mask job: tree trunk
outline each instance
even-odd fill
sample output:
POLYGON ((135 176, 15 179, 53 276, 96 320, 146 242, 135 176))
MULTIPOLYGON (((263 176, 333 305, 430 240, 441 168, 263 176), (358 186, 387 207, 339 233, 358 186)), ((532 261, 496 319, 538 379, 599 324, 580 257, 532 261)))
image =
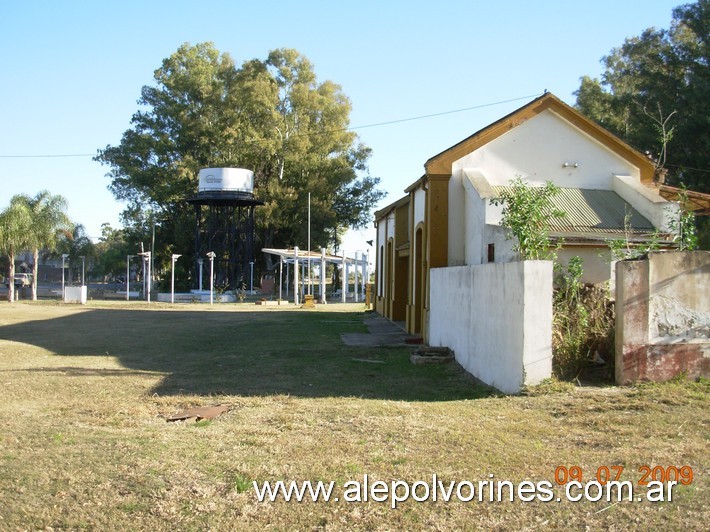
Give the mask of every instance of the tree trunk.
POLYGON ((15 257, 14 250, 11 249, 9 253, 9 263, 8 290, 8 300, 11 304, 14 302, 14 287, 15 265, 15 257))

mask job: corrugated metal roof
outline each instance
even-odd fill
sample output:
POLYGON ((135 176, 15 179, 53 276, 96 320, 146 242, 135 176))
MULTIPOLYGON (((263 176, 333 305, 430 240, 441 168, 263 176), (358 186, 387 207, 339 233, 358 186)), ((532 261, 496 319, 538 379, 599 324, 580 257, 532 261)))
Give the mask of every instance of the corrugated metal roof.
MULTIPOLYGON (((552 233, 585 233, 614 234, 626 232, 637 235, 653 233, 655 229, 651 222, 613 191, 607 190, 594 190, 571 188, 559 188, 560 192, 552 198, 552 205, 554 209, 564 211, 567 215, 561 219, 551 219, 550 228, 552 233)), ((493 187, 497 195, 507 190, 512 190, 512 187, 493 187)))

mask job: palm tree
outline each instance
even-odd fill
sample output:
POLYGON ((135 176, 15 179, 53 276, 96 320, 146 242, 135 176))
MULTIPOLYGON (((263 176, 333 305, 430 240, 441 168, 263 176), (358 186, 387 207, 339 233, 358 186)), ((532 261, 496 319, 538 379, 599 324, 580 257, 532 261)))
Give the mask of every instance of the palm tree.
POLYGON ((59 234, 67 232, 70 228, 70 221, 66 213, 67 203, 66 199, 60 195, 52 195, 48 190, 40 191, 34 198, 28 198, 27 202, 32 214, 32 221, 30 235, 30 243, 34 254, 32 289, 32 301, 37 300, 37 291, 39 256, 39 249, 45 249, 50 252, 56 248, 59 234))
POLYGON ((11 198, 9 206, 4 211, 0 213, 0 250, 3 254, 7 254, 9 259, 9 271, 6 280, 8 283, 8 301, 13 303, 14 299, 15 255, 17 251, 27 248, 30 242, 30 237, 32 218, 31 212, 27 200, 27 196, 21 195, 16 195, 11 198))
POLYGON ((71 230, 61 235, 58 241, 57 246, 58 251, 68 255, 70 266, 70 279, 74 279, 76 266, 81 260, 82 256, 90 260, 95 254, 95 247, 90 237, 86 235, 85 227, 81 224, 75 224, 71 230))

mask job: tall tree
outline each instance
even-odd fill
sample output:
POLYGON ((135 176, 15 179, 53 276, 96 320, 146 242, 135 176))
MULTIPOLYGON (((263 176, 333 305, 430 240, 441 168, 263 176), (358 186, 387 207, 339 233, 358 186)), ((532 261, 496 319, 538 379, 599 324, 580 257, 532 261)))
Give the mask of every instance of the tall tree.
POLYGON ((9 206, 4 211, 0 213, 0 251, 8 255, 9 261, 8 275, 6 277, 6 283, 8 283, 8 301, 14 302, 15 257, 17 252, 27 248, 30 243, 30 234, 32 219, 31 212, 28 205, 26 196, 20 195, 16 195, 11 198, 9 206))
POLYGON ((86 233, 84 226, 81 224, 75 224, 70 232, 63 233, 60 237, 57 244, 57 248, 60 253, 68 255, 70 276, 71 281, 80 277, 79 263, 85 266, 87 261, 91 264, 95 257, 96 253, 95 247, 91 239, 86 233))
POLYGON ((62 195, 53 195, 47 190, 39 192, 34 198, 24 197, 32 216, 29 237, 29 243, 33 252, 32 300, 37 300, 38 267, 39 263, 39 250, 43 249, 51 253, 56 247, 60 234, 68 232, 71 228, 71 223, 66 212, 68 202, 62 195))
POLYGON ((699 0, 675 8, 670 29, 648 29, 639 36, 626 39, 621 47, 613 49, 602 61, 605 67, 601 80, 583 77, 577 94, 577 106, 582 112, 642 151, 646 151, 658 161, 659 176, 668 172, 666 181, 670 184, 684 184, 695 191, 710 192, 708 160, 710 153, 710 115, 707 111, 707 103, 710 99, 710 0, 699 0))
POLYGON ((330 81, 318 82, 312 64, 295 50, 284 49, 272 51, 265 60, 249 60, 238 69, 229 55, 219 53, 210 42, 192 46, 185 43, 154 72, 155 86, 144 86, 139 104, 144 108, 133 115, 131 128, 124 133, 120 144, 100 150, 96 159, 109 167, 110 188, 116 197, 128 203, 123 221, 135 229, 150 227, 149 216, 162 221, 156 227, 156 254, 166 254, 168 241, 182 254, 193 252, 194 216, 185 199, 197 191, 197 175, 200 168, 228 166, 249 168, 255 172, 255 194, 266 206, 257 208, 257 242, 264 246, 304 245, 306 237, 307 195, 312 194, 312 238, 315 248, 335 243, 347 226, 364 226, 369 220, 369 212, 383 194, 377 188, 379 179, 368 175, 366 164, 371 151, 357 141, 357 136, 348 130, 351 105, 339 86, 330 81))
POLYGON ((125 239, 125 230, 112 228, 110 224, 104 223, 101 227, 102 235, 95 247, 97 258, 92 273, 103 276, 105 283, 111 278, 122 277, 126 275, 126 265, 127 255, 132 255, 130 246, 125 239))

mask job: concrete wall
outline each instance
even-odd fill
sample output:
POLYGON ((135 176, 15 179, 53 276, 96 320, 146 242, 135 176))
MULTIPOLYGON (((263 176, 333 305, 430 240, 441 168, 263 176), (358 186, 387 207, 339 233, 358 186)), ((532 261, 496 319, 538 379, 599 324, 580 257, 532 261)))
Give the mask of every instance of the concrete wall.
POLYGON ((453 350, 457 361, 469 372, 482 381, 506 393, 518 393, 523 385, 533 385, 551 376, 552 360, 552 263, 548 261, 527 261, 431 269, 429 345, 446 346, 453 350))
POLYGON ((630 204, 653 224, 657 228, 662 232, 671 232, 671 225, 672 220, 677 220, 680 213, 680 206, 678 202, 670 202, 661 197, 658 193, 651 191, 637 180, 630 176, 613 175, 613 190, 622 198, 630 204))
POLYGON ((610 283, 610 289, 613 290, 614 282, 614 263, 608 246, 592 247, 581 247, 583 246, 574 247, 570 246, 561 249, 557 251, 557 256, 558 262, 566 268, 571 258, 576 256, 582 259, 582 266, 583 270, 582 279, 583 283, 597 284, 608 282, 610 283))
POLYGON ((647 260, 618 262, 616 268, 616 332, 615 375, 617 384, 626 384, 641 381, 664 381, 685 373, 689 378, 710 377, 710 293, 707 288, 710 284, 710 251, 690 252, 663 252, 651 253, 647 260))
POLYGON ((464 255, 464 241, 468 224, 467 217, 469 216, 467 208, 465 206, 465 198, 463 180, 463 170, 458 170, 453 173, 448 184, 448 213, 450 222, 448 225, 448 266, 460 266, 465 264, 464 255))
POLYGON ((82 304, 86 304, 87 300, 87 286, 65 286, 64 303, 82 304))

